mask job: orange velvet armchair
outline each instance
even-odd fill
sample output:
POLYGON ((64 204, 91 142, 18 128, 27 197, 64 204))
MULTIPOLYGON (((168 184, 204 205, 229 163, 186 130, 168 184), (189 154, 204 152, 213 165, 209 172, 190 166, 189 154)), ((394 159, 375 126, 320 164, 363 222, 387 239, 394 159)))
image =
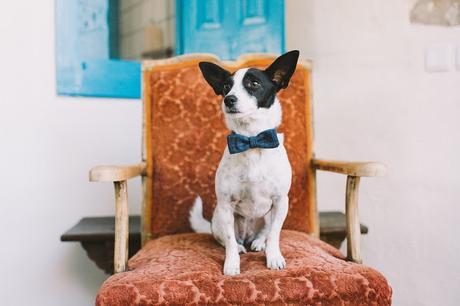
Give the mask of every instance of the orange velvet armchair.
POLYGON ((194 54, 163 60, 143 62, 143 151, 141 163, 129 166, 99 166, 90 171, 90 181, 114 181, 116 206, 114 269, 116 273, 105 281, 98 293, 95 304, 100 305, 220 304, 259 305, 275 304, 328 305, 391 305, 392 290, 385 278, 377 271, 361 264, 360 243, 360 227, 358 217, 358 190, 360 177, 384 176, 385 166, 375 162, 341 162, 315 159, 313 151, 313 138, 311 88, 311 62, 300 61, 288 88, 282 91, 279 96, 283 111, 283 122, 279 129, 285 136, 285 144, 293 172, 289 211, 281 237, 281 249, 287 262, 287 268, 281 271, 267 270, 262 252, 252 252, 241 255, 241 274, 236 276, 223 276, 224 249, 209 235, 192 233, 188 223, 188 213, 197 193, 202 196, 204 204, 204 216, 210 219, 215 201, 214 176, 224 148, 227 132, 220 110, 220 98, 215 95, 202 77, 198 67, 200 61, 216 62, 232 72, 244 66, 267 67, 273 60, 274 56, 259 54, 247 55, 234 62, 221 62, 214 55, 194 54), (347 256, 342 255, 338 250, 318 239, 319 234, 315 174, 317 170, 331 171, 347 175, 346 196, 347 241, 347 256), (142 249, 128 261, 128 218, 127 179, 142 175, 142 249))

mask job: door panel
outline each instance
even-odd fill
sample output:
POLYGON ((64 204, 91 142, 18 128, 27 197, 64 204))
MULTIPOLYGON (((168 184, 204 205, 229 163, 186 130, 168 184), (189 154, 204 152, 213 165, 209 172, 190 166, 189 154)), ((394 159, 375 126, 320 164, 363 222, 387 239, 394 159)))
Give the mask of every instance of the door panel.
POLYGON ((243 30, 239 32, 238 43, 238 50, 232 50, 235 55, 239 53, 252 53, 257 52, 280 53, 284 52, 284 1, 254 0, 243 0, 241 4, 241 13, 240 26, 243 30))
POLYGON ((244 53, 259 52, 280 53, 284 52, 284 0, 235 0, 231 1, 217 0, 177 0, 177 54, 192 53, 213 53, 224 59, 236 59, 239 55, 244 53))
POLYGON ((197 4, 197 30, 213 30, 222 28, 222 4, 223 6, 222 0, 208 0, 206 1, 199 1, 195 4, 197 4))
POLYGON ((261 0, 254 0, 252 1, 244 0, 242 4, 242 20, 244 25, 249 25, 264 24, 267 22, 266 18, 266 9, 267 1, 261 0))

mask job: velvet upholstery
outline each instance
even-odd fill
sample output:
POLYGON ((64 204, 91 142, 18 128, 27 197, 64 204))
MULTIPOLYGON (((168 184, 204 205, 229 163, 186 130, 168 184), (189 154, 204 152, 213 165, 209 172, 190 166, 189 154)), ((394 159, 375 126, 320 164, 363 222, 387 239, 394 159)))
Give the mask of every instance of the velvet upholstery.
MULTIPOLYGON (((150 116, 146 118, 147 132, 147 160, 148 172, 151 177, 152 201, 147 203, 151 206, 150 221, 150 237, 154 238, 168 234, 190 232, 188 214, 195 197, 199 194, 203 199, 205 217, 210 220, 216 200, 214 186, 214 179, 216 170, 226 145, 226 136, 231 132, 225 128, 221 108, 222 97, 217 96, 203 78, 198 67, 199 59, 195 59, 157 65, 150 69, 144 69, 144 103, 150 116)), ((290 201, 289 212, 283 228, 310 233, 314 231, 315 209, 312 172, 310 168, 310 161, 312 157, 312 130, 310 96, 310 71, 308 66, 299 64, 287 89, 281 91, 279 96, 283 111, 282 125, 277 131, 284 133, 285 145, 293 171, 292 186, 289 195, 290 201)), ((262 58, 250 61, 243 61, 233 66, 223 63, 218 63, 231 71, 247 66, 256 67, 266 67, 273 61, 274 57, 262 58)))
POLYGON ((280 271, 273 271, 266 268, 265 256, 263 252, 253 252, 241 255, 241 274, 237 276, 224 276, 222 272, 224 253, 223 247, 217 244, 211 236, 206 234, 181 234, 165 236, 151 241, 129 261, 129 271, 111 276, 103 285, 97 297, 96 305, 100 306, 117 305, 159 305, 163 304, 180 305, 195 305, 199 304, 218 305, 236 304, 241 305, 284 305, 288 304, 301 305, 391 305, 391 289, 383 276, 378 272, 366 266, 345 261, 343 255, 333 247, 304 233, 294 231, 284 230, 281 236, 281 249, 287 261, 287 268, 280 271))

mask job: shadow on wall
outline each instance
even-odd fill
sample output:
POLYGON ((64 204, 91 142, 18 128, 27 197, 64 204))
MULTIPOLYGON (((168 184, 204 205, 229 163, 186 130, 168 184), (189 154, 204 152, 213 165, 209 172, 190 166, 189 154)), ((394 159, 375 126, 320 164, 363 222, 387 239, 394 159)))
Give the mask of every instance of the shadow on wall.
POLYGON ((79 290, 86 291, 87 295, 95 297, 99 288, 108 276, 94 265, 95 264, 89 260, 84 251, 79 244, 69 244, 66 248, 66 253, 60 258, 64 261, 59 265, 63 267, 62 275, 72 275, 74 278, 74 284, 79 287, 79 290))

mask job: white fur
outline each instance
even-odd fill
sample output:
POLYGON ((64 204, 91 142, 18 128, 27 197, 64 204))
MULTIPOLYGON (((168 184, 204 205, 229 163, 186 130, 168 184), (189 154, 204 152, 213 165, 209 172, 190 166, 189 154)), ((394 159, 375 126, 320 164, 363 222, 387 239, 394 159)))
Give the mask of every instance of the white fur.
MULTIPOLYGON (((236 107, 240 113, 239 115, 246 115, 257 110, 257 102, 256 98, 248 94, 243 85, 243 78, 249 68, 244 68, 236 71, 233 77, 233 85, 231 89, 226 95, 235 95, 238 99, 236 107)), ((222 104, 223 110, 225 114, 225 106, 226 105, 222 104)))
MULTIPOLYGON (((273 149, 253 149, 237 154, 230 154, 226 147, 216 173, 215 184, 217 199, 217 204, 213 215, 211 227, 214 238, 226 247, 226 257, 224 265, 224 275, 234 275, 240 273, 240 264, 239 253, 246 251, 242 242, 250 243, 252 251, 258 251, 265 250, 267 261, 267 267, 271 269, 283 269, 286 264, 279 247, 279 239, 281 228, 286 217, 288 209, 288 194, 291 184, 291 168, 283 142, 283 134, 278 134, 280 145, 273 149)), ((247 136, 254 136, 265 130, 277 127, 281 121, 281 107, 277 98, 270 108, 258 108, 256 99, 248 94, 241 83, 247 69, 241 69, 234 74, 234 84, 229 94, 237 95, 238 101, 236 106, 240 113, 234 114, 226 114, 224 103, 222 107, 227 127, 234 132, 247 136)), ((197 198, 190 214, 190 221, 194 230, 201 231, 208 228, 201 215, 201 199, 197 198)))
POLYGON ((198 233, 207 233, 211 234, 211 223, 204 218, 203 215, 202 199, 198 196, 195 200, 195 201, 189 214, 189 221, 193 230, 198 233))

